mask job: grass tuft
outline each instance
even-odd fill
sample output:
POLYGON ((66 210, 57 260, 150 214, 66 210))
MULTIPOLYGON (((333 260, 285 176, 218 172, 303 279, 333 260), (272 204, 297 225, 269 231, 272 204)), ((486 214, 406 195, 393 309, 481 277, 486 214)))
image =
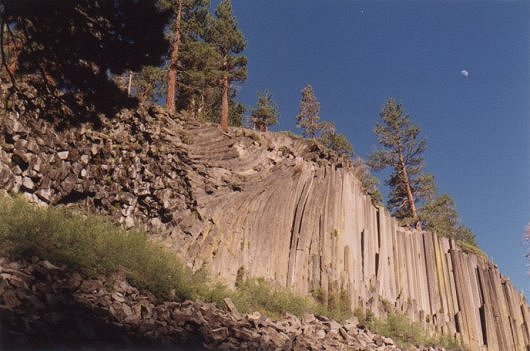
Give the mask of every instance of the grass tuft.
POLYGON ((311 313, 317 315, 325 316, 340 321, 350 318, 352 315, 346 295, 342 293, 335 301, 331 301, 325 306, 318 298, 304 297, 289 291, 287 289, 277 287, 263 279, 249 279, 238 283, 238 287, 232 297, 235 303, 241 311, 246 313, 254 311, 258 311, 272 318, 278 318, 287 312, 301 317, 305 313, 311 313))
POLYGON ((488 257, 478 246, 464 241, 458 240, 457 243, 460 248, 465 252, 477 255, 478 256, 487 259, 488 257))
POLYGON ((356 310, 354 314, 358 317, 360 322, 370 329, 374 333, 387 337, 392 338, 394 342, 402 348, 406 348, 412 345, 433 346, 443 347, 448 350, 455 351, 463 351, 466 349, 458 343, 455 339, 447 335, 429 335, 420 323, 411 321, 407 316, 399 313, 390 313, 386 319, 375 319, 372 313, 356 310))
POLYGON ((256 311, 274 318, 280 317, 286 312, 298 315, 308 312, 312 309, 314 303, 311 299, 296 295, 286 290, 277 288, 263 279, 249 279, 239 283, 236 291, 232 297, 234 302, 241 312, 247 313, 256 311))

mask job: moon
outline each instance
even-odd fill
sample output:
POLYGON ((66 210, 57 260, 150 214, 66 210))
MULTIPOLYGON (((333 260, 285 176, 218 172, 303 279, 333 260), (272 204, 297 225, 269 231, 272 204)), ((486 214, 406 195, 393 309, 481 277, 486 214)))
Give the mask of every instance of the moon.
POLYGON ((464 69, 460 71, 460 75, 461 73, 464 77, 468 77, 469 75, 469 71, 465 69, 464 69))

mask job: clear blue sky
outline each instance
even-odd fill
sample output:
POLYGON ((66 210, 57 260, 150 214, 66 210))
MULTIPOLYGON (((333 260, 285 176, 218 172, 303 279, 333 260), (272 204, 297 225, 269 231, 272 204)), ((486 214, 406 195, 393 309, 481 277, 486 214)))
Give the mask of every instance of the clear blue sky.
POLYGON ((257 90, 270 89, 281 113, 280 124, 274 129, 296 131, 295 122, 302 87, 311 83, 321 104, 321 117, 335 122, 339 131, 347 136, 358 154, 366 158, 377 144, 372 128, 378 120, 378 112, 387 98, 393 96, 404 103, 405 108, 429 142, 426 157, 426 170, 435 175, 440 192, 449 194, 454 198, 464 223, 475 232, 480 246, 521 291, 530 296, 530 279, 526 273, 524 251, 521 236, 524 227, 530 220, 530 1, 462 1, 382 2, 292 0, 233 0, 233 8, 248 43, 246 54, 249 59, 249 78, 241 87, 238 100, 249 106, 255 103, 257 90), (469 71, 467 78, 461 70, 469 71))

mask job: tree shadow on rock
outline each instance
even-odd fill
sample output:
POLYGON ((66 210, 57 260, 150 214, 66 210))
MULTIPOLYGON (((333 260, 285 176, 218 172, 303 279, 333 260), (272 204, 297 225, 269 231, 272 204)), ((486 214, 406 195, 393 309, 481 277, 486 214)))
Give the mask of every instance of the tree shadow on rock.
POLYGON ((110 77, 129 71, 137 71, 146 65, 159 65, 168 48, 168 42, 163 33, 170 13, 160 10, 155 1, 143 0, 81 0, 75 1, 53 0, 38 1, 20 0, 6 0, 0 9, 2 16, 2 47, 12 42, 11 47, 16 49, 17 71, 12 73, 5 63, 3 68, 12 79, 14 93, 25 93, 17 89, 16 80, 23 80, 36 90, 25 98, 29 109, 32 103, 45 102, 53 113, 44 113, 45 117, 65 119, 64 123, 71 124, 87 121, 96 121, 100 114, 111 116, 123 108, 131 108, 137 104, 137 100, 129 97, 110 77))

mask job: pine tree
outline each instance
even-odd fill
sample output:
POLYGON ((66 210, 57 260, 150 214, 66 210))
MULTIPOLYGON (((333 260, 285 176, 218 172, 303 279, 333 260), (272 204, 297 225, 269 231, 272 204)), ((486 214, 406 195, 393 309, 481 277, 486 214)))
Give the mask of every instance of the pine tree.
POLYGON ((217 69, 217 64, 220 60, 219 55, 215 48, 211 45, 201 40, 188 40, 183 43, 183 48, 180 60, 181 69, 178 78, 178 98, 179 108, 187 110, 193 118, 203 120, 214 122, 218 121, 218 107, 220 104, 220 96, 218 85, 220 73, 217 69))
POLYGON ((255 108, 251 112, 251 118, 252 122, 257 129, 264 132, 267 132, 269 126, 274 125, 278 123, 279 114, 277 106, 272 99, 272 94, 267 90, 262 93, 257 92, 258 99, 255 108))
POLYGON ((195 61, 190 60, 190 54, 196 58, 201 54, 206 54, 206 57, 211 57, 211 52, 204 52, 203 48, 208 46, 204 41, 204 37, 209 25, 209 21, 208 8, 210 4, 209 0, 160 0, 160 6, 165 9, 169 9, 173 14, 172 21, 170 27, 170 34, 172 43, 169 55, 169 60, 166 68, 167 76, 166 80, 163 84, 166 88, 166 106, 171 113, 174 113, 178 107, 183 108, 183 103, 180 99, 188 94, 176 90, 187 90, 190 84, 188 75, 190 70, 196 70, 195 61))
POLYGON ((315 139, 319 132, 319 120, 320 104, 317 99, 314 93, 311 85, 307 85, 302 89, 301 93, 302 97, 301 97, 299 114, 296 116, 297 122, 297 127, 302 128, 302 135, 307 138, 315 139))
POLYGON ((228 125, 238 127, 243 127, 244 116, 247 110, 245 106, 235 100, 236 91, 231 89, 229 97, 229 112, 228 125))
POLYGON ((325 121, 318 124, 318 129, 321 135, 319 141, 325 146, 330 149, 334 151, 339 155, 343 157, 351 158, 353 155, 353 148, 347 138, 342 134, 338 133, 335 126, 332 122, 325 121))
POLYGON ((423 171, 423 153, 426 148, 426 139, 419 139, 420 128, 410 121, 409 116, 404 112, 402 104, 398 104, 395 99, 391 98, 385 104, 380 113, 382 123, 378 123, 373 129, 382 148, 371 154, 370 165, 375 170, 380 170, 390 167, 392 172, 385 182, 391 188, 387 205, 397 218, 405 220, 410 224, 416 224, 417 228, 421 228, 421 223, 418 218, 416 203, 425 201, 430 199, 434 193, 434 178, 423 171))
POLYGON ((247 57, 238 55, 244 50, 246 43, 245 39, 238 28, 236 20, 232 12, 231 2, 228 0, 222 0, 217 7, 215 11, 215 17, 206 37, 206 41, 214 46, 219 54, 220 60, 217 67, 220 74, 221 97, 220 120, 220 125, 222 129, 226 131, 228 127, 229 101, 229 92, 231 82, 245 80, 247 76, 246 66, 247 62, 247 57))
POLYGON ((443 194, 428 202, 419 210, 419 217, 424 228, 432 231, 442 236, 448 237, 460 241, 476 246, 476 242, 474 234, 460 223, 460 217, 458 213, 453 199, 448 194, 443 194))
POLYGON ((171 48, 170 60, 167 75, 167 83, 166 106, 169 112, 174 114, 176 110, 175 101, 176 92, 177 68, 179 51, 181 40, 181 30, 182 14, 183 0, 177 0, 175 1, 171 1, 171 6, 174 10, 174 22, 172 27, 173 38, 171 48))

